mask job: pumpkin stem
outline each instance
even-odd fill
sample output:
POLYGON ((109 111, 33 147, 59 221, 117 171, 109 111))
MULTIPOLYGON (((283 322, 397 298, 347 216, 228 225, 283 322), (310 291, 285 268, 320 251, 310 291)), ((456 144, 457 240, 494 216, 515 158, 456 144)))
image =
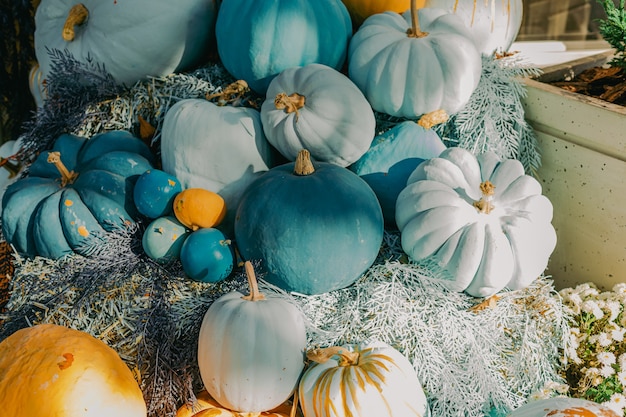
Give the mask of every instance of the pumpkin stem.
POLYGON ((246 93, 250 91, 248 84, 245 80, 238 80, 226 86, 220 93, 206 94, 205 97, 208 100, 217 99, 217 105, 223 106, 229 103, 232 103, 242 98, 246 93))
POLYGON ((19 160, 16 159, 15 155, 4 158, 0 158, 0 166, 9 172, 9 179, 16 177, 20 170, 22 166, 19 160))
POLYGON ((84 24, 88 20, 89 12, 85 5, 80 3, 73 6, 70 10, 67 17, 63 28, 62 35, 63 39, 67 42, 72 42, 75 38, 76 34, 75 27, 84 24))
POLYGON ((411 0, 410 7, 411 18, 412 26, 411 28, 407 29, 407 33, 408 37, 415 38, 422 38, 428 36, 428 32, 421 31, 419 23, 419 19, 417 9, 417 0, 411 0))
POLYGON ((295 175, 304 176, 314 174, 315 170, 310 158, 310 153, 307 149, 302 149, 298 154, 295 161, 294 172, 295 175))
POLYGON ((264 300, 265 296, 259 292, 257 279, 255 274, 254 269, 250 261, 246 261, 244 264, 246 274, 248 281, 250 292, 250 294, 241 298, 249 301, 257 301, 264 300))
POLYGON ((359 352, 350 351, 343 347, 337 346, 332 346, 325 348, 316 348, 308 350, 306 355, 308 359, 317 363, 324 363, 335 356, 339 356, 338 366, 352 366, 358 364, 360 355, 359 352))
POLYGON ((305 97, 297 93, 294 93, 288 96, 284 92, 280 92, 282 93, 277 94, 274 101, 276 109, 280 110, 284 109, 287 114, 295 112, 295 119, 297 123, 299 115, 299 110, 305 106, 305 97))
POLYGON ((495 208, 492 203, 493 196, 495 193, 495 185, 489 181, 485 181, 480 184, 480 189, 483 195, 480 200, 473 203, 473 206, 478 209, 479 213, 489 214, 495 208))
POLYGON ((74 182, 79 175, 73 171, 69 171, 66 167, 61 160, 61 156, 60 152, 56 151, 57 152, 49 152, 47 162, 54 164, 57 169, 61 175, 61 184, 63 187, 74 182))
POLYGON ((420 126, 427 130, 439 124, 447 122, 449 118, 449 116, 445 110, 439 109, 423 115, 417 122, 420 126))

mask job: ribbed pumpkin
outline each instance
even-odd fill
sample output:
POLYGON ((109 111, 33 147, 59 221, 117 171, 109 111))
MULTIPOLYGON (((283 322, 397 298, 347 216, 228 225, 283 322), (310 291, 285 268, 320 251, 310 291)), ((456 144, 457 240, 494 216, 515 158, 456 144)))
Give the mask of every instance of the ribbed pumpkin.
POLYGON ((237 291, 230 292, 214 301, 206 312, 201 325, 198 343, 198 364, 202 380, 207 391, 219 404, 228 409, 243 412, 261 412, 276 408, 292 396, 304 366, 304 353, 306 349, 306 333, 304 319, 297 307, 279 296, 259 293, 253 266, 248 260, 244 267, 248 278, 250 293, 245 296, 237 291))
POLYGON ((490 296, 505 288, 518 289, 528 286, 543 273, 556 243, 556 233, 551 223, 553 208, 549 200, 543 195, 540 182, 525 173, 521 162, 513 159, 500 160, 494 152, 488 152, 475 156, 470 151, 456 147, 447 149, 438 157, 425 161, 412 173, 397 200, 396 219, 401 235, 402 249, 414 260, 432 259, 448 272, 450 277, 445 284, 452 290, 465 292, 476 297, 490 296))
POLYGON ((299 400, 304 417, 325 417, 348 416, 371 417, 425 417, 429 415, 429 408, 424 392, 413 367, 407 358, 394 348, 382 342, 374 341, 308 351, 307 356, 312 362, 303 374, 298 389, 299 400))
POLYGON ((341 0, 317 0, 313 2, 308 0, 223 0, 220 6, 216 24, 216 36, 219 55, 224 66, 235 78, 245 80, 253 90, 261 94, 265 93, 271 79, 285 69, 315 63, 321 63, 340 70, 345 61, 348 43, 353 32, 349 14, 341 0))
POLYGON ((146 417, 147 411, 141 390, 130 370, 117 353, 103 342, 84 332, 53 324, 42 324, 19 330, 0 342, 0 401, 3 416, 101 417, 105 416, 126 417, 146 417))
POLYGON ((166 0, 105 1, 93 0, 41 0, 35 15, 36 30, 34 35, 35 51, 44 79, 48 78, 53 60, 49 50, 69 51, 75 59, 83 62, 90 60, 103 66, 117 82, 129 86, 148 76, 164 76, 176 71, 189 68, 201 62, 214 46, 214 30, 217 11, 217 0, 178 0, 174 2, 166 0))
POLYGON ((320 64, 310 64, 305 66, 286 69, 273 79, 269 86, 266 99, 261 106, 261 118, 267 139, 288 161, 294 161, 299 151, 305 147, 314 159, 321 162, 329 162, 342 166, 347 166, 354 162, 366 152, 375 134, 376 123, 373 110, 359 89, 349 78, 333 68, 320 64))
POLYGON ((387 12, 371 16, 354 34, 349 47, 348 69, 350 77, 363 92, 374 110, 394 116, 413 119, 435 111, 442 110, 451 115, 462 109, 467 103, 478 84, 482 70, 481 56, 475 47, 471 33, 460 17, 437 9, 416 9, 415 0, 411 0, 411 11, 402 14, 387 12))
MULTIPOLYGON (((207 390, 201 390, 196 396, 196 400, 191 404, 185 404, 178 409, 175 417, 291 417, 292 405, 291 401, 286 402, 272 410, 259 413, 251 413, 254 415, 244 414, 224 408, 208 394, 207 390)), ((300 417, 301 413, 298 412, 294 417, 300 417)))
POLYGON ((112 131, 96 135, 89 139, 72 135, 64 134, 56 140, 51 151, 41 153, 30 167, 29 176, 14 183, 8 187, 3 198, 2 229, 4 238, 14 246, 17 252, 31 256, 38 255, 55 259, 73 252, 83 253, 88 240, 102 236, 105 232, 132 224, 137 213, 133 200, 133 185, 141 174, 152 168, 152 153, 146 144, 126 131, 112 131))
POLYGON ((235 241, 242 257, 248 260, 259 260, 263 269, 267 274, 264 279, 285 290, 308 294, 319 294, 346 287, 355 282, 364 271, 372 265, 378 254, 383 236, 383 219, 380 205, 374 193, 364 180, 346 168, 329 163, 312 163, 308 151, 302 150, 296 161, 273 168, 250 185, 244 195, 238 208, 235 220, 235 241))
POLYGON ((623 413, 619 414, 611 409, 600 404, 591 401, 578 398, 560 397, 554 397, 545 399, 531 400, 509 413, 507 417, 603 417, 621 417, 623 413))

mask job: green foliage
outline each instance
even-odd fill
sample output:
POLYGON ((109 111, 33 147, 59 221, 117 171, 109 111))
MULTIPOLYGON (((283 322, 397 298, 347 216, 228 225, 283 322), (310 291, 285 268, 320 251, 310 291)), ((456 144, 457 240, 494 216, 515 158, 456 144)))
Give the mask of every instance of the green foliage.
POLYGON ((626 51, 626 17, 625 0, 621 0, 618 7, 613 0, 598 0, 602 6, 606 14, 606 19, 598 19, 600 35, 616 50, 616 57, 609 63, 613 66, 626 68, 626 56, 624 55, 626 51))

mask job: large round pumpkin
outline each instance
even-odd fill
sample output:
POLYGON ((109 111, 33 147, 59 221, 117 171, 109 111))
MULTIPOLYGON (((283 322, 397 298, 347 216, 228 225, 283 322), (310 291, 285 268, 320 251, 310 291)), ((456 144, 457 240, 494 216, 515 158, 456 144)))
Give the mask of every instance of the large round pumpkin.
POLYGON ((600 404, 591 401, 578 398, 562 397, 554 397, 545 399, 532 400, 512 411, 507 417, 573 417, 577 416, 592 417, 620 417, 624 414, 619 414, 611 409, 600 404))
POLYGON ((308 152, 303 150, 294 163, 289 163, 273 168, 251 184, 245 193, 238 208, 235 221, 235 241, 244 259, 261 261, 261 265, 267 273, 264 279, 288 291, 309 294, 318 294, 350 286, 375 261, 383 236, 383 221, 382 212, 376 196, 366 182, 348 169, 329 163, 311 163, 308 152))
POLYGON ((396 219, 401 235, 402 249, 415 261, 431 258, 449 273, 448 287, 456 291, 465 291, 472 296, 481 297, 490 296, 505 288, 518 289, 526 287, 543 273, 556 243, 556 234, 551 222, 554 207, 543 194, 540 183, 532 177, 525 174, 521 163, 513 159, 500 160, 495 153, 489 152, 475 156, 470 151, 457 147, 445 149, 439 157, 428 160, 419 165, 409 178, 397 201, 396 219))
POLYGON ((522 23, 523 11, 523 0, 488 0, 484 1, 434 0, 425 0, 425 7, 432 7, 446 10, 448 12, 454 13, 461 17, 470 30, 477 48, 483 54, 490 55, 496 52, 506 52, 516 38, 522 23))
POLYGON ((83 253, 88 240, 102 236, 105 232, 125 227, 134 222, 137 213, 133 200, 133 187, 138 177, 152 167, 152 153, 147 145, 126 131, 112 131, 96 135, 90 139, 67 134, 60 136, 55 142, 51 152, 42 152, 30 167, 29 176, 10 185, 3 196, 2 229, 4 238, 13 245, 17 252, 31 256, 38 255, 55 259, 73 252, 83 253))
POLYGON ((481 57, 474 44, 471 33, 460 17, 437 9, 412 9, 402 15, 390 12, 379 13, 368 18, 353 36, 349 48, 348 68, 350 77, 364 93, 374 110, 394 116, 414 119, 419 116, 442 109, 450 116, 465 106, 478 84, 482 69, 481 57))
POLYGON ((219 404, 231 410, 246 412, 260 412, 274 409, 292 396, 304 366, 304 355, 307 341, 303 315, 295 305, 278 296, 264 295, 259 292, 252 264, 246 261, 245 268, 251 292, 245 296, 237 290, 226 294, 214 301, 206 312, 201 325, 198 343, 198 364, 202 380, 207 391, 219 404))
POLYGON ((324 417, 347 416, 372 417, 425 417, 429 415, 429 409, 425 394, 412 365, 409 360, 394 348, 382 342, 373 341, 309 351, 307 357, 311 360, 311 364, 302 375, 298 390, 299 398, 304 417, 324 417))
POLYGON ((3 416, 99 417, 104 416, 127 417, 146 417, 147 411, 141 390, 130 370, 117 353, 103 342, 84 332, 53 324, 42 324, 19 330, 0 342, 0 402, 3 416))
POLYGON ((265 93, 271 79, 287 68, 306 65, 312 63, 321 63, 337 69, 341 68, 345 61, 348 43, 352 33, 352 26, 348 11, 340 0, 259 0, 255 1, 243 0, 223 0, 220 6, 216 24, 216 36, 219 55, 224 66, 235 78, 245 80, 253 90, 261 94, 265 93))
POLYGON ((286 69, 273 79, 269 86, 266 99, 261 108, 261 118, 268 141, 290 161, 294 161, 299 151, 304 148, 308 150, 313 158, 321 162, 330 162, 342 166, 347 166, 354 162, 366 152, 375 134, 376 120, 372 109, 362 93, 350 79, 338 71, 323 64, 310 64, 305 66, 286 69))
POLYGON ((35 17, 36 30, 34 35, 35 51, 44 79, 48 77, 53 63, 52 50, 67 51, 76 59, 83 62, 90 60, 103 66, 117 82, 129 86, 148 76, 164 76, 176 71, 188 68, 201 62, 210 50, 214 37, 214 28, 217 11, 217 0, 179 0, 175 2, 164 0, 105 1, 93 0, 42 0, 37 9, 35 17))

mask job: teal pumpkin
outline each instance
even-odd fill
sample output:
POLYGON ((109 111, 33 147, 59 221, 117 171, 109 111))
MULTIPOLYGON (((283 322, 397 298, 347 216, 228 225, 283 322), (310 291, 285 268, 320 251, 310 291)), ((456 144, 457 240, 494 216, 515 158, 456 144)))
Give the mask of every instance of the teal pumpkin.
POLYGON ((242 197, 235 219, 235 238, 238 249, 245 260, 260 260, 267 281, 285 290, 306 294, 319 294, 350 286, 375 261, 383 238, 383 221, 382 212, 376 196, 366 182, 349 170, 331 163, 311 163, 308 151, 302 150, 294 163, 283 164, 270 170, 250 185, 242 197))
POLYGON ((138 177, 152 166, 153 157, 148 146, 139 139, 124 131, 113 131, 97 135, 89 139, 67 134, 59 136, 50 152, 42 152, 30 167, 29 176, 14 183, 8 187, 3 197, 2 230, 4 238, 13 245, 17 252, 30 256, 38 255, 55 259, 74 252, 85 254, 85 244, 109 231, 119 229, 133 223, 137 213, 133 200, 133 186, 138 177))
POLYGON ((158 169, 151 169, 142 174, 138 179, 134 188, 133 198, 138 211, 143 215, 149 218, 154 219, 173 213, 173 203, 176 195, 182 191, 182 185, 175 176, 158 169))
POLYGON ((230 241, 220 230, 213 228, 202 228, 191 233, 182 245, 180 253, 180 257, 184 272, 190 278, 196 281, 203 282, 215 283, 223 280, 229 276, 233 269, 234 263, 234 251, 230 241))
POLYGON ((287 68, 316 63, 324 64, 339 70, 343 66, 347 52, 347 48, 352 32, 352 25, 348 11, 340 0, 260 0, 256 1, 242 0, 223 0, 219 9, 216 25, 216 36, 218 52, 224 66, 235 78, 245 80, 254 91, 264 94, 272 78, 287 68))
POLYGON ((214 31, 217 9, 217 0, 139 0, 129 1, 73 0, 42 0, 36 10, 34 39, 35 51, 44 79, 48 79, 54 59, 51 50, 68 51, 77 61, 98 63, 108 71, 118 83, 131 86, 136 82, 149 76, 165 76, 177 71, 190 68, 202 62, 214 46, 214 31))
POLYGON ((419 164, 425 160, 438 156, 446 147, 437 133, 432 130, 425 129, 416 123, 410 121, 406 121, 375 137, 368 151, 357 161, 348 168, 354 172, 366 181, 376 194, 380 202, 386 224, 390 226, 395 226, 395 217, 396 201, 399 194, 404 188, 410 175, 419 164))
POLYGON ((166 263, 174 260, 179 259, 182 245, 188 237, 191 231, 183 225, 173 216, 164 216, 155 219, 148 225, 143 234, 142 239, 142 246, 147 256, 160 263, 166 263))

